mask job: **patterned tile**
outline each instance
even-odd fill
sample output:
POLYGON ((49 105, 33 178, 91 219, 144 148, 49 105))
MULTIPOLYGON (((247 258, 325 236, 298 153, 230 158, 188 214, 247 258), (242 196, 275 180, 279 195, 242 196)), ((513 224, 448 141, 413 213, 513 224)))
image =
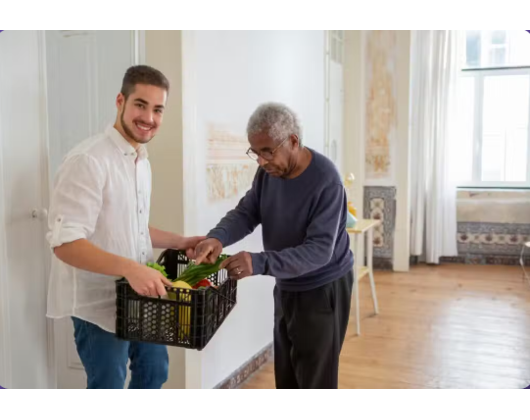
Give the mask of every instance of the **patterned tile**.
POLYGON ((393 269, 393 262, 391 258, 382 258, 374 257, 373 260, 373 266, 374 270, 387 271, 392 271, 393 269))
POLYGON ((234 389, 238 387, 272 358, 273 350, 272 343, 255 355, 227 378, 215 387, 217 389, 234 389))
POLYGON ((471 222, 460 222, 458 225, 458 231, 457 236, 459 256, 476 255, 501 256, 519 256, 522 247, 524 243, 530 240, 530 224, 513 224, 493 223, 471 222))
MULTIPOLYGON (((520 256, 522 247, 525 242, 530 241, 530 224, 500 223, 474 222, 459 222, 457 229, 458 257, 442 257, 441 262, 451 263, 503 265, 520 265, 520 256)), ((525 265, 530 266, 530 249, 526 251, 524 258, 525 265)))
MULTIPOLYGON (((470 222, 459 222, 457 227, 458 257, 442 257, 441 262, 476 264, 519 265, 519 260, 522 247, 524 243, 530 241, 530 224, 470 222)), ((374 268, 381 270, 392 269, 393 246, 395 226, 395 214, 396 204, 395 199, 396 187, 380 187, 366 186, 364 190, 364 218, 382 219, 382 225, 374 230, 374 268)), ((530 248, 524 258, 526 265, 530 266, 530 248)))
MULTIPOLYGON (((395 202, 396 191, 396 187, 364 186, 364 202, 363 217, 381 220, 382 224, 374 229, 374 268, 376 258, 385 259, 390 261, 390 267, 392 264, 395 223, 396 201, 395 202)), ((383 263, 383 266, 388 266, 388 261, 383 263)))
MULTIPOLYGON (((440 258, 440 262, 451 263, 466 264, 466 257, 462 256, 457 256, 453 257, 442 257, 440 258)), ((418 264, 418 260, 417 261, 416 259, 415 264, 418 264)))

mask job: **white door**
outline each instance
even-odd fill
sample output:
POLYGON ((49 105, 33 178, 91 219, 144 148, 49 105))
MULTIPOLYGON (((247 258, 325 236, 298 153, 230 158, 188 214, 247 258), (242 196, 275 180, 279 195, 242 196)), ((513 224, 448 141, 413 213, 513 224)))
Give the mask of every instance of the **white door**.
POLYGON ((338 30, 326 31, 326 132, 326 155, 334 162, 338 169, 341 176, 344 176, 343 169, 343 129, 344 95, 343 72, 344 50, 344 31, 338 30))
MULTIPOLYGON (((104 130, 108 124, 113 124, 116 116, 115 100, 121 86, 123 76, 127 68, 138 61, 138 33, 134 31, 46 31, 47 82, 48 96, 50 171, 50 180, 53 180, 57 170, 65 154, 81 141, 104 130)), ((86 388, 86 376, 75 347, 72 323, 70 319, 55 321, 54 333, 57 379, 57 388, 86 388)))
POLYGON ((47 270, 45 263, 47 252, 44 237, 45 214, 44 209, 46 181, 45 173, 46 155, 44 146, 45 132, 45 112, 43 98, 43 85, 42 58, 39 54, 42 38, 38 31, 5 31, 0 34, 0 286, 0 386, 16 388, 46 388, 50 386, 46 313, 47 270))

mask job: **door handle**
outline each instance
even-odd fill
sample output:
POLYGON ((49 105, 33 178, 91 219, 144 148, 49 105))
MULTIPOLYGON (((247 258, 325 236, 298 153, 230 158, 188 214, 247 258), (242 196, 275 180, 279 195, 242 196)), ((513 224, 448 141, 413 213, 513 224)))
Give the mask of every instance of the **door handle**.
POLYGON ((46 209, 33 209, 31 215, 33 219, 46 220, 47 220, 48 214, 48 210, 46 209))

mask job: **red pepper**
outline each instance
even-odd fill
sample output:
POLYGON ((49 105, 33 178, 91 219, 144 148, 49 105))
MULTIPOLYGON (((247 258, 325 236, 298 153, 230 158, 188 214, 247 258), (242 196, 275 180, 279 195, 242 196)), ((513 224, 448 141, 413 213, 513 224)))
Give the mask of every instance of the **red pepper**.
POLYGON ((197 289, 201 287, 209 287, 213 286, 211 282, 209 280, 205 279, 201 280, 196 284, 192 287, 195 289, 197 289))

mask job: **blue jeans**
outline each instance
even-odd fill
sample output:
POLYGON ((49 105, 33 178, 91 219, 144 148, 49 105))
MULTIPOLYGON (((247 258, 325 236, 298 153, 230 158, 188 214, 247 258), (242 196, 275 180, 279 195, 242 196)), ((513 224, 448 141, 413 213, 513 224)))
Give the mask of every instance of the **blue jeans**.
POLYGON ((130 389, 160 389, 167 380, 169 363, 168 354, 166 346, 148 343, 124 341, 117 338, 112 334, 91 323, 72 317, 74 325, 74 335, 78 353, 83 364, 87 375, 87 389, 123 389, 125 384, 127 364, 129 357, 131 361, 130 367, 131 373, 130 389))

